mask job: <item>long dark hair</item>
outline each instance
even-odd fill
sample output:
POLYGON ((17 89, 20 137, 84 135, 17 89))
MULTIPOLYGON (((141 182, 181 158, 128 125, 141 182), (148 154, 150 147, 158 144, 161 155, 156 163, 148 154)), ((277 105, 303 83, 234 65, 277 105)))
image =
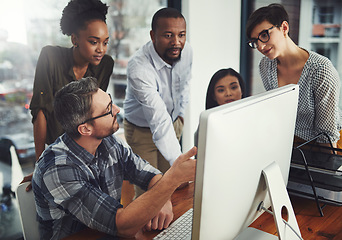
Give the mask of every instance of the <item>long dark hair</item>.
POLYGON ((206 110, 214 107, 218 106, 218 104, 214 98, 214 89, 217 82, 221 79, 227 76, 233 76, 237 78, 239 82, 240 87, 242 92, 242 98, 245 97, 245 85, 241 75, 233 69, 232 68, 229 68, 225 69, 221 69, 216 72, 212 77, 208 86, 206 98, 206 110))

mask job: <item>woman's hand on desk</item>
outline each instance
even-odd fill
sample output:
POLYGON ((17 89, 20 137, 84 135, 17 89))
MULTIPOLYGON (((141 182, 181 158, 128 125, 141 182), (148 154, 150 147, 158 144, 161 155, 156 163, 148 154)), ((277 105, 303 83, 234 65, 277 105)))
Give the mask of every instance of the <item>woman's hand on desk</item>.
MULTIPOLYGON (((22 184, 20 183, 30 182, 32 181, 33 173, 32 173, 28 175, 24 177, 24 179, 19 183, 22 184)), ((26 188, 26 190, 27 192, 31 190, 32 188, 32 184, 30 183, 26 188)))
POLYGON ((143 231, 160 230, 161 230, 168 227, 173 219, 173 217, 172 204, 170 200, 165 203, 165 204, 156 216, 151 220, 144 226, 143 231))

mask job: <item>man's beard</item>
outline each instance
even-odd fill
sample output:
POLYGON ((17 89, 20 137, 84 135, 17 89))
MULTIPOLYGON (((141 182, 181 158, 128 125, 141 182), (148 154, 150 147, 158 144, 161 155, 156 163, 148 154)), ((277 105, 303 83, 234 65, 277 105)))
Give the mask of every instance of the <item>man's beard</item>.
POLYGON ((109 136, 110 136, 115 133, 114 129, 109 129, 108 131, 95 134, 94 137, 99 140, 101 140, 109 136))
POLYGON ((174 58, 169 57, 167 53, 169 52, 167 51, 173 51, 171 50, 175 48, 169 48, 167 49, 166 49, 163 55, 165 61, 166 60, 168 62, 172 62, 172 63, 176 62, 180 60, 181 56, 182 49, 181 48, 177 48, 180 50, 179 56, 178 54, 178 57, 174 58))
POLYGON ((117 131, 119 127, 117 122, 116 121, 116 117, 114 120, 111 128, 103 129, 103 127, 101 132, 96 132, 98 133, 94 134, 94 137, 99 140, 103 140, 102 139, 112 135, 117 131), (117 127, 116 125, 117 123, 117 127))

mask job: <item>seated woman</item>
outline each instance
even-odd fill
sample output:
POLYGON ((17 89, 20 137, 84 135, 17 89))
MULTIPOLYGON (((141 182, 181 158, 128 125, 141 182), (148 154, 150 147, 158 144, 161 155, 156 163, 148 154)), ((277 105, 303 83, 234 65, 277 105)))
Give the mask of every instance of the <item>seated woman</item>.
MULTIPOLYGON (((342 127, 341 120, 341 113, 338 104, 339 104, 340 82, 338 73, 329 59, 314 52, 303 49, 296 45, 289 36, 289 20, 287 12, 281 4, 271 4, 266 7, 261 7, 251 14, 247 22, 246 30, 249 41, 249 46, 261 52, 264 56, 260 62, 259 67, 262 81, 266 90, 274 89, 289 84, 298 84, 300 88, 295 135, 300 142, 308 141, 322 133, 326 134, 332 142, 334 147, 337 147, 337 143, 340 138, 340 131, 342 127)), ((317 138, 318 145, 329 146, 329 140, 324 136, 317 138)))
MULTIPOLYGON (((218 106, 238 100, 245 96, 245 85, 243 80, 240 74, 231 68, 221 69, 216 72, 212 77, 208 86, 206 98, 206 110, 218 106)), ((194 138, 195 146, 198 146, 198 128, 195 133, 194 138)))

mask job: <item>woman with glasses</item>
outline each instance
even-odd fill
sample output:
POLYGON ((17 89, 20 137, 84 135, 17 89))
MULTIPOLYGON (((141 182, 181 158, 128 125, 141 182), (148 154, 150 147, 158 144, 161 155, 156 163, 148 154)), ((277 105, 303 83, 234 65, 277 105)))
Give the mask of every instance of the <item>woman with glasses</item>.
MULTIPOLYGON (((332 142, 334 147, 337 147, 337 143, 340 138, 341 122, 341 113, 339 107, 340 80, 337 72, 329 59, 314 52, 306 50, 296 45, 289 36, 289 20, 287 12, 281 4, 272 4, 265 7, 261 7, 251 14, 248 20, 246 28, 249 46, 265 55, 259 63, 259 69, 264 86, 266 90, 274 89, 289 84, 298 84, 300 88, 296 127, 295 131, 296 141, 310 140, 321 133, 327 134, 332 142)), ((330 146, 329 141, 324 135, 316 140, 321 145, 330 146)))
MULTIPOLYGON (((110 77, 113 71, 114 62, 111 56, 106 54, 109 36, 106 20, 106 15, 108 10, 108 6, 99 0, 71 0, 64 9, 62 15, 60 22, 61 31, 65 35, 70 36, 73 46, 69 48, 57 46, 46 46, 42 49, 37 63, 34 82, 33 95, 30 106, 32 117, 36 155, 37 161, 45 148, 45 144, 52 144, 64 131, 62 127, 57 120, 53 110, 53 101, 55 93, 69 82, 76 81, 88 76, 96 78, 101 90, 106 91, 108 86, 110 77)), ((31 180, 32 174, 24 178, 24 181, 31 180)))

